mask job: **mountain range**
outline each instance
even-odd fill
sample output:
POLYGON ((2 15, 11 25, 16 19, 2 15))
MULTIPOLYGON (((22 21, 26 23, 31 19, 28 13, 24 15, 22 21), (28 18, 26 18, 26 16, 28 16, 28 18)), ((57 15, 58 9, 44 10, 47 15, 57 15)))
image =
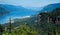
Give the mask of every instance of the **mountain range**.
POLYGON ((25 8, 21 6, 17 6, 4 4, 0 4, 0 8, 1 7, 8 11, 10 14, 7 15, 13 16, 11 15, 15 16, 13 15, 18 16, 19 15, 20 16, 24 16, 34 14, 38 13, 37 12, 33 10, 25 8))
POLYGON ((0 4, 0 13, 1 15, 0 15, 0 23, 1 21, 5 21, 6 19, 9 19, 9 17, 17 18, 16 17, 30 16, 33 15, 37 13, 37 11, 31 9, 28 9, 21 6, 8 5, 8 4, 0 4), (3 13, 3 15, 2 14, 3 13), (3 16, 4 15, 4 16, 3 16))
POLYGON ((57 8, 60 8, 60 3, 54 3, 56 4, 51 4, 44 6, 42 10, 40 11, 43 12, 47 12, 45 11, 50 12, 53 10, 57 8))
MULTIPOLYGON (((25 8, 21 6, 17 6, 4 4, 0 4, 0 15, 2 12, 4 16, 2 16, 1 14, 0 19, 3 19, 2 22, 3 20, 6 21, 4 20, 9 19, 9 17, 15 17, 13 18, 18 17, 22 16, 20 17, 25 16, 30 16, 35 15, 41 12, 47 12, 45 11, 50 12, 53 10, 57 8, 60 8, 60 3, 56 3, 54 4, 50 4, 46 6, 37 8, 25 8), (1 9, 2 7, 2 11, 1 9), (4 15, 4 13, 5 13, 5 14, 4 15), (4 18, 2 18, 2 17, 3 17, 4 18)), ((1 23, 1 20, 0 21, 1 23)))

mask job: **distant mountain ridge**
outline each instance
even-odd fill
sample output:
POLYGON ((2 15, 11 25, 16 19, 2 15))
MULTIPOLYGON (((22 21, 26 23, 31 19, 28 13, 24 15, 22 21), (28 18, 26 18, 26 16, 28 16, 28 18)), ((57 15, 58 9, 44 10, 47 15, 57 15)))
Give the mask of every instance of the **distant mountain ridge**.
POLYGON ((28 9, 21 6, 7 5, 7 4, 0 4, 0 7, 2 7, 4 8, 10 12, 10 15, 12 14, 12 15, 16 15, 16 14, 21 16, 22 15, 22 16, 25 16, 25 15, 31 15, 32 14, 33 15, 33 14, 36 14, 38 12, 34 11, 35 10, 28 9), (15 13, 17 13, 15 14, 15 13))
POLYGON ((43 9, 43 7, 25 7, 25 8, 37 11, 39 11, 43 9))
POLYGON ((15 17, 13 18, 18 17, 22 16, 20 17, 25 16, 30 16, 36 14, 37 12, 33 10, 29 9, 27 9, 21 6, 17 6, 4 4, 0 4, 0 8, 1 12, 0 10, 0 14, 2 11, 8 15, 1 16, 3 15, 0 16, 1 20, 0 21, 4 21, 10 17, 15 17), (1 9, 2 7, 3 9, 1 11, 1 9), (5 10, 6 10, 6 11, 5 12, 5 10), (8 12, 9 13, 7 13, 7 12, 8 12))
POLYGON ((54 4, 50 4, 44 7, 43 8, 41 11, 41 12, 45 12, 45 11, 49 12, 57 8, 60 8, 60 3, 56 3, 54 4))

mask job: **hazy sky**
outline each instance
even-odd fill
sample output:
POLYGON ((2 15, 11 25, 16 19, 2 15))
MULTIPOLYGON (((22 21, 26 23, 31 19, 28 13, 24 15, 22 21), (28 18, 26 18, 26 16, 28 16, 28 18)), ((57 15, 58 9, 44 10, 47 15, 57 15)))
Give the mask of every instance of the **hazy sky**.
POLYGON ((0 0, 0 4, 7 4, 20 6, 29 7, 42 7, 49 4, 56 3, 60 3, 60 0, 0 0))

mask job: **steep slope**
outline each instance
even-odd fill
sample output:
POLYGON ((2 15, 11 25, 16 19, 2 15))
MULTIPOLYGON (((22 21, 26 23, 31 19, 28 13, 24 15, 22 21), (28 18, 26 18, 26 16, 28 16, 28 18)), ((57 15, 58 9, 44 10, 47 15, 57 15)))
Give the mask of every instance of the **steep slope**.
POLYGON ((42 12, 47 12, 45 11, 50 12, 53 10, 57 8, 60 8, 60 3, 56 3, 54 4, 50 4, 44 7, 41 11, 42 12))

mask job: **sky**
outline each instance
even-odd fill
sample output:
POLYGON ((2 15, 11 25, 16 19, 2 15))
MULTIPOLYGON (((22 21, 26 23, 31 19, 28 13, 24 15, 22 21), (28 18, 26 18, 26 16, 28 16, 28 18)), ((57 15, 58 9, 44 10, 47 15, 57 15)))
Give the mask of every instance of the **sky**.
POLYGON ((56 3, 60 3, 60 0, 0 0, 0 4, 7 4, 19 6, 28 7, 42 7, 46 5, 56 3))

